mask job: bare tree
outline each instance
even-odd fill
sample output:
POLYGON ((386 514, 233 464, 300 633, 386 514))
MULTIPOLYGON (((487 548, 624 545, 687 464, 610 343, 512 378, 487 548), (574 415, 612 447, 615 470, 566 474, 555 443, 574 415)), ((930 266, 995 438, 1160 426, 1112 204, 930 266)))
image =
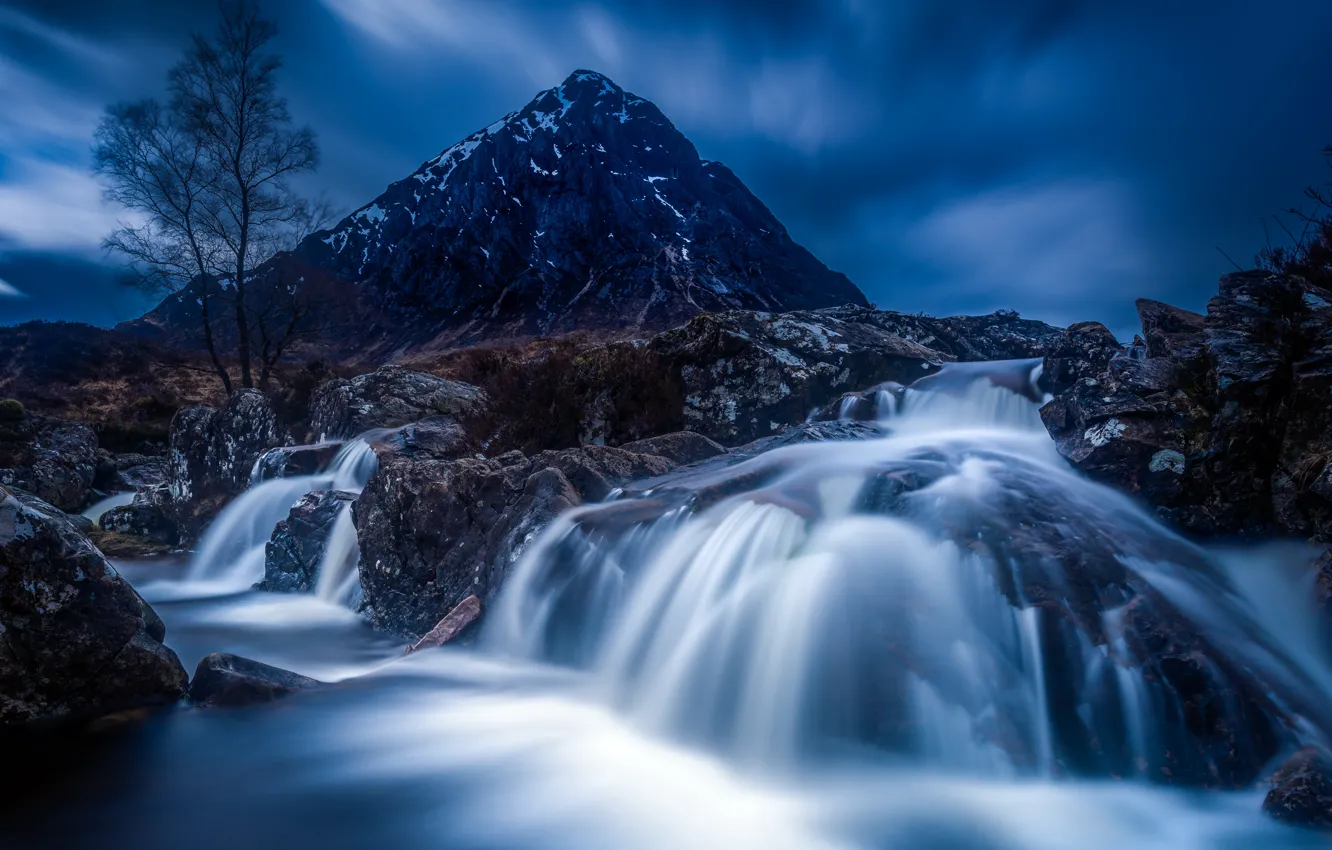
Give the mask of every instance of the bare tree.
POLYGON ((210 235, 226 250, 229 278, 234 294, 237 347, 242 386, 252 387, 252 346, 247 273, 265 258, 270 233, 283 231, 301 216, 302 205, 286 182, 291 176, 317 167, 318 151, 312 130, 294 127, 284 99, 278 94, 276 76, 282 61, 267 49, 277 30, 252 3, 238 0, 222 4, 222 19, 212 39, 196 35, 185 57, 171 72, 172 107, 198 140, 209 167, 216 173, 212 186, 215 203, 208 206, 210 235))
POLYGON ((217 351, 210 314, 219 246, 210 238, 208 224, 215 216, 211 208, 214 177, 197 135, 183 128, 163 106, 152 99, 109 107, 97 129, 93 153, 96 171, 106 179, 108 199, 143 216, 142 224, 122 223, 105 241, 103 246, 128 258, 132 281, 144 290, 160 294, 197 284, 199 314, 205 347, 226 392, 231 393, 231 378, 217 351))
MULTIPOLYGON (((304 278, 292 270, 289 264, 275 264, 270 270, 271 277, 253 298, 248 308, 253 320, 260 371, 258 386, 267 392, 276 365, 299 338, 328 330, 311 322, 315 309, 314 297, 309 287, 303 286, 304 278)), ((303 201, 294 207, 293 214, 282 228, 268 228, 260 235, 264 253, 270 256, 293 249, 310 234, 328 227, 334 219, 331 207, 324 198, 311 202, 303 201)))

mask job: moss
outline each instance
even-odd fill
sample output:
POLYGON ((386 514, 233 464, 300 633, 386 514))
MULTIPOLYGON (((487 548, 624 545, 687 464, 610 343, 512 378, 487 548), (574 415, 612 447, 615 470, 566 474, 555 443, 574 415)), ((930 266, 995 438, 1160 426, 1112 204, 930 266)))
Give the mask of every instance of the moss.
POLYGON ((10 398, 0 400, 0 422, 17 422, 23 420, 27 414, 23 404, 16 399, 10 398))

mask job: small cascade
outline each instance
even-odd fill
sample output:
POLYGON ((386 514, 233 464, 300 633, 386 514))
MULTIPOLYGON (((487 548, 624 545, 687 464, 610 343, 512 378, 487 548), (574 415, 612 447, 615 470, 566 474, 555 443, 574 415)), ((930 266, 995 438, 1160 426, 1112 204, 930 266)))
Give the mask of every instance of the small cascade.
MULTIPOLYGON (((339 490, 359 494, 377 468, 377 457, 368 441, 358 438, 345 444, 323 470, 311 475, 262 480, 263 458, 256 462, 250 487, 228 505, 206 531, 187 570, 187 580, 212 586, 221 592, 247 590, 263 578, 266 546, 277 523, 287 518, 293 505, 305 494, 318 490, 339 490)), ((341 601, 349 598, 356 575, 356 538, 349 505, 335 522, 319 577, 319 597, 331 601, 341 601)))
POLYGON ((351 502, 342 507, 330 531, 323 558, 319 567, 315 592, 316 597, 327 602, 355 607, 354 595, 360 588, 358 579, 359 545, 353 518, 351 502))
POLYGON ((906 391, 879 439, 797 445, 673 481, 666 494, 620 494, 612 504, 583 507, 553 524, 524 553, 487 619, 480 645, 491 655, 582 669, 604 702, 644 729, 721 754, 737 764, 779 774, 872 749, 938 771, 993 777, 1214 775, 1229 765, 1190 728, 1185 696, 1155 653, 1157 623, 1217 647, 1196 672, 1210 691, 1248 695, 1218 705, 1220 727, 1296 728, 1275 718, 1298 716, 1310 728, 1327 728, 1320 683, 1310 683, 1313 648, 1302 654, 1255 610, 1214 601, 1246 594, 1216 558, 1173 535, 1126 497, 1076 475, 1056 452, 1038 417, 1040 360, 950 365, 906 391), (654 498, 661 505, 656 519, 621 523, 625 499, 654 498), (730 495, 695 500, 689 493, 730 495), (1259 649, 1225 645, 1246 640, 1259 649))

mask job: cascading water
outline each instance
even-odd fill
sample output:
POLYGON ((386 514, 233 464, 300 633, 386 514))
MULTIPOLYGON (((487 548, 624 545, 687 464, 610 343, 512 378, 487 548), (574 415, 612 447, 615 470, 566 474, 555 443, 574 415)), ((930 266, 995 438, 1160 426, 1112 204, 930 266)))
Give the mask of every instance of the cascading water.
MULTIPOLYGON (((246 590, 264 577, 265 548, 277 523, 287 517, 294 503, 306 494, 316 490, 337 490, 360 493, 378 466, 376 455, 367 440, 357 438, 346 443, 324 469, 315 474, 262 480, 263 458, 256 462, 250 487, 226 507, 205 533, 187 571, 187 580, 192 583, 206 584, 222 591, 246 590)), ((334 524, 318 580, 317 596, 328 601, 341 602, 351 596, 356 572, 356 539, 348 503, 334 524)))
MULTIPOLYGON (((401 645, 369 632, 353 613, 303 596, 256 594, 170 601, 146 592, 190 661, 221 648, 331 681, 356 675, 356 683, 290 696, 278 711, 177 713, 93 811, 68 794, 38 826, 45 845, 95 850, 117 829, 142 850, 252 846, 449 847, 461 850, 874 850, 917 847, 955 850, 1211 850, 1325 847, 1325 838, 1281 827, 1258 813, 1263 765, 1331 727, 1332 677, 1304 575, 1286 569, 1306 558, 1300 551, 1209 553, 1169 533, 1126 497, 1076 476, 1059 457, 1037 418, 1036 362, 951 366, 912 388, 874 399, 879 439, 797 444, 736 463, 715 460, 618 491, 610 501, 565 514, 528 544, 497 598, 488 601, 476 645, 403 655, 401 645), (1239 793, 1169 788, 1177 782, 1239 793)), ((308 479, 258 483, 226 515, 240 557, 262 544, 301 492, 334 483, 332 471, 308 479)), ((329 539, 316 590, 328 599, 355 592, 354 529, 340 517, 329 539)), ((215 553, 200 572, 249 584, 256 570, 215 553)), ((867 430, 816 422, 826 436, 867 430)))
POLYGON ((723 470, 708 469, 565 516, 528 549, 490 615, 482 645, 493 654, 586 670, 600 698, 646 729, 726 755, 737 762, 783 772, 871 751, 937 770, 993 776, 1187 776, 1243 784, 1241 762, 1258 763, 1325 724, 1311 656, 1293 652, 1262 626, 1216 558, 1169 533, 1122 495, 1080 478, 1058 457, 1037 416, 1039 360, 951 366, 905 394, 882 439, 792 446, 723 470), (1197 669, 1151 655, 1148 646, 1163 622, 1174 640, 1197 641, 1197 669), (1228 693, 1214 732, 1197 733, 1189 687, 1228 693), (1241 633, 1251 646, 1242 653, 1214 632, 1241 633), (643 505, 654 505, 658 520, 642 523, 643 505))

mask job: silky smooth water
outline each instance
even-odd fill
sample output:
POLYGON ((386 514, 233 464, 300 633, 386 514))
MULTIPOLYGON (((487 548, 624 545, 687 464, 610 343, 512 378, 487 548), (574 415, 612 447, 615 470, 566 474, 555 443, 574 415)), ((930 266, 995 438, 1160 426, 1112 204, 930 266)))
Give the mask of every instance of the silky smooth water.
MULTIPOLYGON (((232 651, 338 684, 271 705, 234 711, 179 709, 111 736, 96 754, 0 820, 0 846, 82 848, 475 848, 479 850, 679 850, 683 848, 910 848, 914 850, 1208 850, 1323 847, 1326 838, 1276 825, 1260 815, 1262 783, 1232 793, 1179 790, 1156 782, 1165 752, 1186 741, 1174 700, 1135 651, 1134 619, 1146 598, 1188 617, 1217 653, 1217 683, 1256 683, 1283 719, 1283 748, 1323 739, 1329 670, 1298 546, 1208 553, 1165 531, 1129 499, 1079 478, 1059 459, 1022 389, 1034 386, 1031 363, 970 367, 906 394, 878 440, 793 446, 724 470, 711 466, 672 480, 625 488, 612 502, 570 512, 529 543, 498 598, 490 599, 476 644, 402 656, 402 644, 371 632, 331 591, 301 597, 247 591, 190 595, 195 583, 164 580, 170 565, 127 565, 124 572, 159 610, 187 667, 208 651, 232 651), (1054 528, 1080 552, 1111 552, 1126 574, 1086 612, 1074 563, 1008 563, 1002 543, 1054 528), (627 499, 657 506, 652 520, 620 521, 627 499), (1064 598, 1031 597, 1066 587, 1064 598)), ((327 584, 346 584, 348 573, 329 570, 327 584)))

